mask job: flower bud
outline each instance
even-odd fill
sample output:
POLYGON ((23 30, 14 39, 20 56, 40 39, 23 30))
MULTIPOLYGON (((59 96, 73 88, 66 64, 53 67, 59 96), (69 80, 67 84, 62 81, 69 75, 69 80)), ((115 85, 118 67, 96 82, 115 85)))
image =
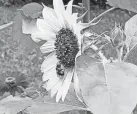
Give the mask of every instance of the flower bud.
POLYGON ((114 46, 117 47, 121 46, 126 39, 125 33, 124 32, 121 27, 122 26, 115 26, 111 32, 111 35, 110 35, 112 39, 113 43, 114 46))

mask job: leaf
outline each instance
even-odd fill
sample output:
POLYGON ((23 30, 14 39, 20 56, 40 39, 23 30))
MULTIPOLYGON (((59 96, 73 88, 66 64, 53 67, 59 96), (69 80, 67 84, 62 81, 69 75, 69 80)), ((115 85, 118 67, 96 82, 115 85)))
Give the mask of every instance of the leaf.
POLYGON ((126 38, 126 42, 130 47, 130 49, 136 45, 137 43, 137 15, 134 16, 128 20, 125 24, 125 30, 126 38))
POLYGON ((49 96, 41 97, 40 95, 39 98, 32 100, 32 99, 27 97, 25 98, 9 96, 6 98, 0 101, 0 114, 1 114, 1 112, 5 114, 15 114, 25 109, 30 113, 33 114, 55 114, 57 113, 66 111, 71 110, 77 109, 78 110, 88 110, 84 104, 78 101, 76 96, 74 95, 74 91, 73 93, 69 94, 68 95, 65 101, 65 102, 56 103, 55 100, 56 99, 53 99, 49 96))
POLYGON ((102 52, 107 59, 113 58, 114 60, 117 59, 117 55, 116 48, 113 47, 111 43, 107 43, 109 44, 104 45, 101 51, 102 51, 102 52))
POLYGON ((0 114, 15 114, 23 110, 29 106, 31 105, 32 101, 30 98, 25 98, 17 97, 9 96, 4 99, 0 101, 0 114))
POLYGON ((129 54, 128 52, 124 59, 124 63, 125 62, 131 63, 137 65, 137 57, 136 59, 137 55, 137 43, 129 52, 129 54))
POLYGON ((137 13, 137 5, 136 0, 107 0, 107 4, 111 5, 109 6, 117 7, 123 9, 124 9, 135 12, 137 13))
POLYGON ((137 71, 137 66, 136 66, 132 64, 123 62, 124 63, 101 63, 100 61, 90 57, 83 55, 79 57, 78 57, 76 63, 77 61, 77 69, 76 69, 79 79, 80 89, 81 87, 83 98, 86 104, 94 114, 131 114, 131 113, 135 107, 137 102, 137 71))
POLYGON ((22 7, 21 10, 22 10, 24 15, 28 17, 30 17, 34 19, 34 18, 38 18, 41 14, 42 12, 43 6, 37 3, 33 2, 28 4, 27 4, 22 7))
POLYGON ((43 103, 41 99, 36 101, 32 106, 27 109, 28 112, 29 110, 29 113, 36 114, 48 114, 52 113, 51 114, 63 112, 76 109, 77 110, 88 110, 85 105, 78 100, 75 94, 69 92, 64 102, 61 102, 61 101, 58 103, 57 104, 55 98, 51 98, 49 95, 45 96, 43 100, 44 100, 43 103))

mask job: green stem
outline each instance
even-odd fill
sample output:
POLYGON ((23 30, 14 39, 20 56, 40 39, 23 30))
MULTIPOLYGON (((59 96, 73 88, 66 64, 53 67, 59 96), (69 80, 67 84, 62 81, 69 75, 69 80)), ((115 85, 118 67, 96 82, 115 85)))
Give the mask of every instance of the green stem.
MULTIPOLYGON (((101 51, 99 51, 98 54, 103 62, 108 62, 108 60, 107 59, 101 51)), ((98 47, 94 45, 89 46, 95 51, 99 50, 98 49, 98 47)))
POLYGON ((122 54, 121 56, 122 51, 122 47, 121 49, 116 49, 118 57, 119 64, 122 60, 121 59, 122 54))

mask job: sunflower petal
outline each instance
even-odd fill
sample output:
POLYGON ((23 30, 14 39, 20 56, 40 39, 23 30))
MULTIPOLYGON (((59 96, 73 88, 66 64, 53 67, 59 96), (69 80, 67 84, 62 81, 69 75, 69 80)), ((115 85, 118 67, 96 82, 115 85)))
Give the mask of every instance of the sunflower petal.
POLYGON ((67 13, 71 15, 72 14, 72 10, 73 0, 69 1, 69 2, 66 9, 67 13))
POLYGON ((37 19, 37 22, 36 23, 39 30, 45 33, 46 32, 50 32, 50 34, 55 34, 56 32, 50 25, 50 24, 43 19, 37 19))
POLYGON ((56 97, 56 102, 60 102, 59 101, 62 95, 63 90, 62 86, 58 91, 56 97))
POLYGON ((49 75, 47 76, 46 72, 45 72, 42 77, 43 82, 44 81, 48 81, 49 80, 51 76, 49 75))
POLYGON ((71 30, 72 28, 74 23, 75 24, 77 22, 77 18, 75 18, 75 17, 72 13, 72 8, 73 0, 71 0, 68 4, 66 10, 64 14, 65 20, 67 21, 66 26, 70 28, 71 30))
POLYGON ((44 7, 42 13, 44 19, 55 31, 59 31, 61 28, 60 27, 60 23, 59 25, 57 17, 54 10, 54 9, 48 7, 44 5, 44 7))
POLYGON ((67 75, 63 83, 63 90, 62 97, 62 101, 64 101, 67 94, 70 86, 71 84, 72 78, 74 73, 74 69, 70 69, 72 70, 69 70, 67 75))
POLYGON ((47 41, 48 40, 54 40, 56 38, 55 35, 56 34, 50 34, 50 32, 44 32, 46 33, 39 31, 32 33, 31 36, 32 40, 36 42, 39 42, 43 40, 47 41))
POLYGON ((76 25, 77 23, 77 17, 75 15, 71 15, 66 12, 65 14, 64 12, 64 16, 66 20, 66 26, 70 28, 71 29, 73 29, 73 25, 76 25))
MULTIPOLYGON (((47 83, 46 90, 48 91, 52 89, 57 83, 59 80, 59 78, 58 77, 54 77, 54 79, 48 81, 47 83)), ((53 75, 54 75, 54 74, 53 73, 53 75)))
POLYGON ((51 97, 54 97, 57 92, 61 86, 62 84, 62 80, 59 80, 55 86, 51 89, 51 97))
POLYGON ((46 53, 53 52, 55 49, 54 42, 56 41, 50 40, 52 41, 48 41, 41 46, 40 49, 42 53, 46 53))
POLYGON ((82 30, 81 26, 80 26, 76 24, 74 24, 73 27, 74 32, 76 35, 78 39, 78 42, 80 50, 81 50, 82 38, 81 30, 82 30))
POLYGON ((69 70, 65 69, 65 74, 63 79, 62 80, 62 84, 60 88, 57 93, 56 98, 56 102, 60 102, 59 101, 62 96, 62 94, 64 90, 62 89, 64 89, 63 86, 64 81, 67 75, 68 71, 69 70))
MULTIPOLYGON (((45 75, 46 75, 45 78, 49 77, 48 78, 48 82, 47 80, 46 84, 42 87, 46 88, 47 92, 48 91, 55 86, 59 79, 57 76, 56 69, 56 67, 53 67, 53 68, 46 72, 45 75)), ((44 80, 44 77, 43 78, 44 80)))
POLYGON ((52 68, 52 67, 56 66, 57 60, 55 53, 51 53, 51 54, 47 56, 41 66, 41 70, 42 72, 46 72, 52 68))
POLYGON ((65 27, 65 21, 64 16, 65 8, 62 0, 53 0, 53 2, 54 10, 57 16, 60 23, 61 27, 65 27))

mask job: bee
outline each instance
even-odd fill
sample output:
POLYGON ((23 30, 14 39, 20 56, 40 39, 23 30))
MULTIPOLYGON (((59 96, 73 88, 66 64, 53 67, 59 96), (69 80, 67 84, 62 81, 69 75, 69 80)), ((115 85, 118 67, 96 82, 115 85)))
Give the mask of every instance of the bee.
POLYGON ((64 66, 60 63, 62 62, 58 62, 56 66, 56 71, 59 77, 63 77, 64 75, 64 66))

